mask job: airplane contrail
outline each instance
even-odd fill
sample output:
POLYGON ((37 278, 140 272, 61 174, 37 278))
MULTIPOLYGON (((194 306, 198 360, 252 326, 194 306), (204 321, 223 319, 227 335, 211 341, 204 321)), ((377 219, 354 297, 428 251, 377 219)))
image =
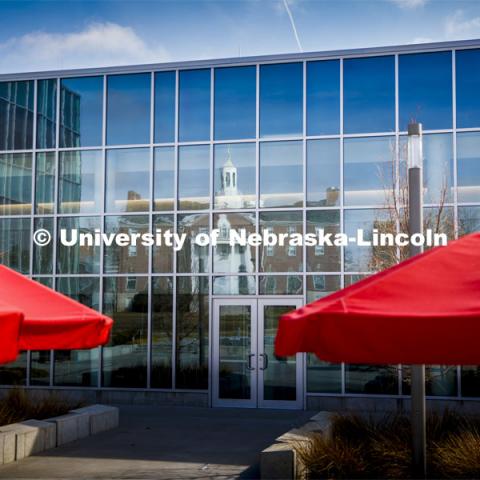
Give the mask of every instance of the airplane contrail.
POLYGON ((288 5, 288 4, 287 0, 283 0, 284 5, 290 20, 290 21, 294 34, 300 52, 303 52, 303 50, 297 31, 293 16, 288 5))

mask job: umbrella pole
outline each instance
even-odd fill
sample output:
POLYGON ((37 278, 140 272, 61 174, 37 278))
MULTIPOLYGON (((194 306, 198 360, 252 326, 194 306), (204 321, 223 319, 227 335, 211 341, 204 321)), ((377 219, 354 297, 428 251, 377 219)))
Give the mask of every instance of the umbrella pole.
MULTIPOLYGON (((425 365, 412 365, 411 384, 411 412, 412 434, 413 462, 415 478, 426 478, 426 411, 425 388, 425 365)), ((422 171, 419 166, 409 167, 408 175, 409 193, 409 231, 410 235, 423 232, 422 190, 422 171)), ((422 252, 422 246, 415 246, 410 243, 410 256, 416 255, 422 252)))

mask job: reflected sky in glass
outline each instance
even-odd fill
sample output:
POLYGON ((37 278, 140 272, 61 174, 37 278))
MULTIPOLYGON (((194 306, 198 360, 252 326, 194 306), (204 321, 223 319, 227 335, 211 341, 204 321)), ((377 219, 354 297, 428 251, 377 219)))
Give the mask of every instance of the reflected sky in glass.
POLYGON ((203 69, 201 70, 188 70, 179 72, 179 141, 202 141, 210 139, 210 84, 211 76, 210 69, 203 69))
POLYGON ((456 118, 457 128, 467 128, 480 127, 480 96, 478 92, 480 91, 480 49, 474 49, 470 50, 456 50, 456 103, 457 111, 456 118))
POLYGON ((425 130, 452 128, 452 77, 451 52, 437 52, 430 53, 399 55, 399 127, 400 131, 406 131, 408 124, 413 121, 422 123, 425 130))
POLYGON ((265 142, 260 144, 260 207, 270 207, 301 206, 303 202, 303 146, 301 141, 285 141, 281 142, 265 142))
POLYGON ((301 135, 303 130, 303 63, 285 63, 287 64, 260 65, 260 137, 292 136, 301 135))
POLYGON ((103 155, 101 150, 86 150, 84 151, 70 151, 60 152, 59 163, 59 211, 62 213, 83 213, 100 212, 102 209, 102 192, 103 188, 102 173, 103 155))
POLYGON ((155 168, 153 184, 154 194, 154 204, 153 208, 156 210, 173 210, 175 180, 175 147, 159 147, 154 150, 155 160, 155 168))
POLYGON ((179 147, 179 153, 178 196, 179 208, 185 210, 192 210, 208 208, 209 204, 210 182, 210 147, 207 145, 196 145, 179 147))
POLYGON ((37 85, 37 148, 41 149, 46 148, 55 148, 56 144, 56 123, 57 79, 49 79, 47 80, 38 80, 37 85))
POLYGON ((458 202, 480 202, 480 132, 469 132, 467 133, 457 133, 457 172, 458 202))
POLYGON ((174 142, 175 138, 175 100, 176 78, 175 72, 157 72, 155 75, 155 98, 154 141, 156 143, 161 143, 174 142))
POLYGON ((20 82, 0 82, 0 150, 6 150, 29 149, 33 148, 33 121, 34 99, 34 81, 22 81, 20 82))
POLYGON ((387 132, 395 130, 395 56, 352 59, 346 59, 343 64, 344 72, 344 133, 364 133, 387 132))
POLYGON ((340 64, 339 60, 326 60, 328 61, 307 62, 307 135, 323 135, 338 134, 340 127, 340 64))
POLYGON ((119 75, 108 76, 107 83, 107 145, 115 145, 145 144, 150 142, 150 98, 151 76, 148 72, 139 74, 119 75))
POLYGON ((248 66, 246 67, 237 67, 221 68, 215 69, 215 112, 214 117, 215 123, 214 128, 216 140, 255 138, 256 134, 256 66, 248 66))
POLYGON ((60 102, 60 147, 75 147, 98 146, 102 145, 103 88, 103 77, 84 77, 80 78, 70 78, 61 80, 60 102))
POLYGON ((154 160, 155 164, 154 179, 154 209, 158 211, 173 210, 174 203, 175 163, 175 147, 159 147, 154 149, 154 160))
POLYGON ((253 208, 256 204, 256 198, 255 194, 256 188, 256 147, 254 143, 240 143, 236 144, 217 144, 214 148, 215 174, 214 180, 215 198, 215 208, 221 209, 232 208, 253 208))
POLYGON ((149 183, 150 173, 150 150, 147 148, 136 148, 134 149, 125 149, 111 150, 107 151, 106 178, 106 211, 111 212, 142 211, 146 211, 149 209, 150 187, 149 183))
POLYGON ((336 139, 328 139, 324 140, 307 140, 307 206, 331 206, 338 205, 340 201, 340 140, 336 139))
POLYGON ((391 137, 371 137, 367 138, 349 138, 344 140, 344 199, 345 205, 384 205, 387 199, 387 194, 394 182, 395 148, 395 139, 391 137))
POLYGON ((453 183, 453 147, 451 134, 431 134, 423 136, 423 152, 424 156, 423 169, 423 182, 426 189, 424 196, 424 202, 437 204, 452 201, 453 195, 452 189, 453 183))

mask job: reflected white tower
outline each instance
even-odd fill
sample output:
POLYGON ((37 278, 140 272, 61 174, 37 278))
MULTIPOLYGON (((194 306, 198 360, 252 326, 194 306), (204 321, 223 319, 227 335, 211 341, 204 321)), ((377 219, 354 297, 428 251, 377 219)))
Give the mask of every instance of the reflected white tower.
POLYGON ((221 190, 217 194, 217 199, 223 208, 244 208, 241 192, 238 189, 238 174, 236 166, 233 163, 231 157, 230 147, 228 147, 227 154, 227 158, 221 172, 221 190))

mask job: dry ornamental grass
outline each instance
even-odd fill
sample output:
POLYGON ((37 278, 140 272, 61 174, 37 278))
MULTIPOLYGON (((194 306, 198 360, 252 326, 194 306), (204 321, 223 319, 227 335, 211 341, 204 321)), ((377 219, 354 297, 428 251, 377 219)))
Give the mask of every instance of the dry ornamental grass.
MULTIPOLYGON (((301 461, 306 468, 306 477, 311 478, 346 478, 353 479, 376 478, 412 478, 411 419, 401 414, 388 415, 379 420, 350 414, 333 416, 331 436, 327 437, 320 434, 312 434, 308 442, 297 442, 294 447, 301 461)), ((480 478, 480 417, 468 418, 452 411, 446 410, 442 415, 432 414, 427 419, 427 457, 429 478, 480 478)))
POLYGON ((82 403, 69 400, 67 397, 53 393, 43 398, 33 398, 24 390, 19 388, 15 388, 8 391, 6 395, 0 399, 0 426, 18 422, 29 419, 35 419, 39 420, 65 414, 71 410, 84 405, 82 403))

